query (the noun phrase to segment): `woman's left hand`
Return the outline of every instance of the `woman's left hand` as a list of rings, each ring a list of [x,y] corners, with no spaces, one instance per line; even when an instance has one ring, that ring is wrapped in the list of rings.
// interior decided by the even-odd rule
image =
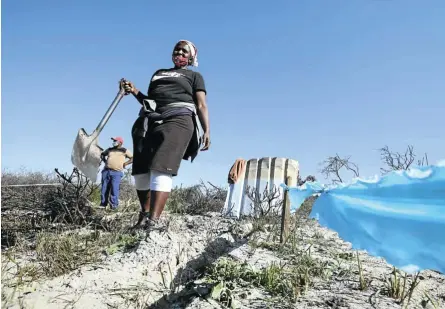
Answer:
[[[209,149],[210,145],[210,133],[206,132],[205,131],[203,138],[203,145],[204,145],[201,149],[201,151],[205,151]]]

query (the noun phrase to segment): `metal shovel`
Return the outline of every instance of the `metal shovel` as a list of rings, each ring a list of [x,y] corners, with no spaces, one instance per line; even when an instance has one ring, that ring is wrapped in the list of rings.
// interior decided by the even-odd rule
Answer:
[[[123,87],[124,79],[120,79],[120,90],[96,128],[91,135],[87,134],[84,128],[79,129],[77,136],[74,143],[71,156],[71,160],[74,166],[75,166],[88,178],[94,182],[96,182],[98,172],[101,162],[101,153],[105,150],[98,145],[98,137],[100,133],[116,108],[118,104],[125,94]]]

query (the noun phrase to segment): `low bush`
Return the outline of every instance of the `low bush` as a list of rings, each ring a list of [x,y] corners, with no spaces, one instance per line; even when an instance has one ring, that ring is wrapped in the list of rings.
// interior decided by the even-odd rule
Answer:
[[[167,202],[166,209],[170,212],[174,213],[198,215],[209,212],[221,212],[224,206],[225,199],[227,194],[226,190],[208,183],[208,185],[201,181],[201,183],[197,185],[189,187],[177,187],[173,189]]]

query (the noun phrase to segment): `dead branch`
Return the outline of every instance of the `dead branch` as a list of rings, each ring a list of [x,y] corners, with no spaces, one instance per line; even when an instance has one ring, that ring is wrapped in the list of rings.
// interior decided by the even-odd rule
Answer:
[[[414,148],[412,145],[408,145],[404,153],[395,152],[391,152],[388,146],[385,146],[380,149],[381,159],[385,165],[381,170],[382,174],[385,174],[391,171],[400,170],[408,170],[415,161],[416,155],[414,152]],[[421,159],[417,160],[418,166],[428,165],[428,157],[426,153]]]
[[[253,213],[255,217],[260,218],[271,215],[278,215],[279,212],[282,206],[283,202],[279,188],[276,185],[269,189],[269,184],[267,183],[262,193],[260,193],[258,189],[254,187],[249,186],[246,190],[246,195],[252,202],[253,209]]]
[[[353,173],[355,177],[359,177],[359,170],[358,166],[354,163],[350,161],[350,157],[341,158],[337,153],[335,157],[329,157],[322,163],[324,166],[320,171],[326,178],[335,177],[332,179],[333,183],[340,183],[344,181],[340,175],[340,170],[345,169]]]
[[[47,204],[51,212],[56,215],[57,219],[67,223],[84,225],[87,224],[87,217],[92,213],[91,204],[87,197],[92,195],[94,191],[97,187],[76,168],[74,168],[69,176],[67,173],[61,174],[56,167],[55,171],[61,184],[56,193],[52,197],[52,201]]]
[[[210,212],[221,212],[224,206],[227,190],[216,186],[210,183],[208,185],[201,180],[199,184],[189,187],[183,188],[182,186],[178,188],[173,189],[171,193],[170,198],[166,206],[169,211],[178,213],[195,214],[202,214]]]

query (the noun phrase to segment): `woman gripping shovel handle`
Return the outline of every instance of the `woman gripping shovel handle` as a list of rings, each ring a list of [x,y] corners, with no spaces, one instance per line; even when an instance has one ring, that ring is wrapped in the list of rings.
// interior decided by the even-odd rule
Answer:
[[[133,151],[133,165],[132,174],[135,180],[135,185],[141,206],[141,211],[137,223],[133,228],[139,228],[145,225],[157,225],[158,220],[164,208],[172,188],[172,177],[177,175],[182,160],[194,159],[199,151],[199,147],[203,144],[201,151],[209,150],[210,144],[210,129],[204,79],[200,73],[188,69],[188,66],[198,66],[197,55],[198,51],[194,44],[189,41],[181,40],[174,47],[172,55],[173,68],[158,70],[152,75],[148,89],[147,96],[139,91],[132,82],[125,79],[121,79],[120,86],[127,95],[131,93],[142,106],[139,115],[132,127]],[[156,104],[155,110],[148,110],[143,105],[152,99]],[[201,140],[198,124],[198,118],[204,132]]]

